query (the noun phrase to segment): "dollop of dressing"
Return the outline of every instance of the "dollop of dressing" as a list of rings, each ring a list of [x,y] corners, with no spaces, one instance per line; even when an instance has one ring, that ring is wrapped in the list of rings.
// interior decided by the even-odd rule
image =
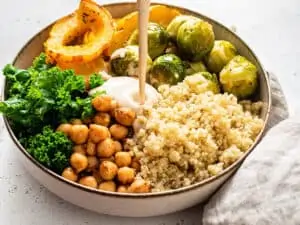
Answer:
[[[145,95],[146,97],[144,105],[141,105],[139,101],[139,82],[137,78],[129,77],[122,76],[120,77],[112,77],[107,80],[102,86],[89,90],[89,95],[92,95],[100,91],[105,91],[107,95],[109,95],[117,101],[121,107],[129,107],[137,112],[141,112],[140,111],[143,106],[151,106],[158,100],[160,95],[155,88],[148,84],[146,84],[145,89]]]

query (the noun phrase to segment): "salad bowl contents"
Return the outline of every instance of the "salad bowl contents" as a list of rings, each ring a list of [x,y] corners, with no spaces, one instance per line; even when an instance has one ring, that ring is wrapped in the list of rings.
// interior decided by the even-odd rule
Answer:
[[[259,141],[265,129],[271,104],[269,83],[263,68],[251,50],[232,32],[213,20],[182,8],[163,5],[150,6],[150,22],[148,26],[148,47],[146,101],[144,105],[140,105],[138,99],[138,75],[139,55],[137,22],[138,16],[133,3],[124,3],[101,6],[91,0],[81,0],[78,8],[71,14],[57,21],[34,37],[22,50],[13,64],[6,65],[3,70],[5,78],[5,98],[0,104],[0,112],[4,115],[7,129],[19,149],[20,157],[28,171],[51,191],[74,204],[102,213],[123,216],[150,216],[174,212],[204,201],[234,172]]]

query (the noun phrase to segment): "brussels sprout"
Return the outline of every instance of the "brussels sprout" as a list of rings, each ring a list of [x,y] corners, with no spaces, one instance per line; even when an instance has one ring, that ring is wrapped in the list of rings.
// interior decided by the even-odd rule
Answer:
[[[200,72],[186,77],[184,81],[184,83],[188,85],[189,89],[194,93],[199,94],[205,92],[210,91],[216,94],[219,93],[220,93],[220,89],[219,82],[216,75],[208,72]]]
[[[177,56],[173,54],[164,54],[166,55],[159,56],[153,63],[153,65],[149,75],[149,80],[150,84],[156,88],[163,84],[167,84],[174,85],[183,80],[184,76],[184,65],[181,59]]]
[[[138,46],[132,45],[130,45],[123,48],[118,49],[112,54],[110,64],[112,73],[117,76],[138,76],[138,69],[139,55],[139,51]],[[152,60],[148,55],[147,62],[147,71],[148,73],[151,68],[152,64]]]
[[[181,25],[178,31],[177,38],[177,44],[180,51],[184,57],[193,61],[198,61],[202,59],[208,52],[210,52],[213,47],[215,38],[212,26],[207,22],[200,19],[195,20],[191,20],[187,21]]]
[[[174,41],[176,41],[178,31],[181,25],[185,23],[186,21],[199,19],[193,16],[184,15],[180,15],[176,17],[170,22],[170,23],[167,28],[167,32],[170,38]]]
[[[210,71],[215,73],[219,73],[223,68],[233,57],[237,55],[237,51],[236,49],[230,42],[222,40],[218,40],[214,42],[214,45],[211,51],[208,55],[206,60],[207,66]]]
[[[233,94],[239,98],[239,99],[243,99],[249,97],[254,94],[257,88],[258,84],[257,70],[256,66],[249,61],[245,57],[239,56],[235,56],[221,71],[219,75],[221,85],[224,91]]]
[[[177,55],[178,54],[178,50],[176,45],[174,43],[170,42],[169,41],[167,48],[165,50],[165,54],[173,54]]]
[[[202,61],[198,61],[200,62],[185,62],[186,66],[185,73],[185,75],[190,75],[200,72],[207,72],[207,69],[205,65]]]
[[[168,35],[164,27],[156,23],[150,22],[148,25],[148,48],[149,56],[153,59],[157,57],[158,56],[163,54],[168,44]],[[130,45],[137,45],[138,43],[138,30],[135,30],[131,35],[128,41],[129,46]]]

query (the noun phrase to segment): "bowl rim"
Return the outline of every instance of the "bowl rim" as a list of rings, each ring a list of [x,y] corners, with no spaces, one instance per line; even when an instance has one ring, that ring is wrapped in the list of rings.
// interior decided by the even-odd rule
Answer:
[[[174,195],[197,189],[215,181],[235,170],[247,157],[254,149],[260,141],[265,133],[269,119],[272,104],[270,82],[268,78],[268,75],[262,64],[257,56],[242,38],[224,25],[212,18],[190,9],[177,5],[158,2],[152,2],[151,5],[161,5],[180,10],[184,10],[188,14],[194,14],[198,16],[211,21],[224,29],[236,37],[247,49],[251,53],[262,69],[262,75],[265,78],[267,87],[268,97],[267,111],[262,130],[257,137],[253,145],[236,161],[219,174],[191,185],[175,189],[160,192],[140,193],[127,193],[111,192],[92,188],[81,185],[78,183],[71,181],[52,171],[41,164],[33,158],[19,142],[11,128],[7,118],[3,114],[4,123],[13,142],[29,161],[48,175],[52,177],[56,180],[79,190],[86,191],[90,193],[111,197],[130,198],[136,199],[145,198],[151,198]],[[43,28],[29,39],[18,52],[13,61],[13,65],[15,64],[19,57],[28,45],[32,42],[35,37],[49,29],[59,18]],[[108,7],[130,5],[137,4],[131,1],[122,2],[111,3],[100,5],[103,7]],[[5,80],[2,91],[2,100],[5,100],[5,94],[6,82]]]

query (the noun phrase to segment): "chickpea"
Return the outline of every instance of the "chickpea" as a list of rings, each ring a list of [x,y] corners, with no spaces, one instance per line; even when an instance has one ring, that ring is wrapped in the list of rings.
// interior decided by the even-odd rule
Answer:
[[[87,155],[91,156],[95,156],[96,154],[96,144],[91,141],[88,141],[87,144],[86,151]]]
[[[132,109],[124,107],[119,108],[115,109],[114,114],[116,121],[121,124],[125,126],[131,126],[135,120],[136,114]]]
[[[68,167],[64,169],[62,173],[62,177],[63,177],[71,181],[75,181],[73,182],[77,181],[78,177],[74,170],[70,167]]]
[[[111,105],[111,112],[115,110],[119,105],[116,100],[112,100]]]
[[[131,156],[129,152],[117,152],[115,155],[115,161],[118,167],[130,166],[128,165],[130,165],[132,160],[131,161]]]
[[[70,138],[74,143],[78,144],[82,144],[86,142],[88,138],[89,130],[87,126],[85,125],[73,125],[70,134]]]
[[[88,171],[91,171],[98,168],[99,164],[99,161],[97,157],[93,156],[89,156],[87,157],[88,161],[88,165],[87,167]]]
[[[141,167],[139,162],[135,161],[133,161],[130,166],[132,168],[136,170],[136,171],[140,171],[140,167]]]
[[[90,125],[89,134],[90,140],[94,142],[95,143],[97,143],[101,141],[105,140],[105,139],[110,137],[110,134],[108,128],[104,126],[93,124]]]
[[[114,141],[110,138],[108,138],[98,144],[97,147],[97,153],[98,157],[110,157],[114,155],[115,151],[115,146]]]
[[[116,175],[117,175],[118,169],[117,165],[115,163],[108,161],[103,161],[100,166],[99,172],[101,177],[105,180],[113,180]]]
[[[83,121],[84,124],[91,124],[92,123],[92,119],[90,118],[85,118]]]
[[[63,132],[66,136],[70,136],[71,131],[72,127],[72,125],[70,124],[60,124],[56,130],[57,131]]]
[[[95,177],[95,178],[99,184],[102,180],[102,179],[100,175],[99,170],[93,170],[92,172],[92,176]]]
[[[118,140],[123,139],[128,135],[128,128],[124,126],[117,124],[112,125],[109,129],[109,130],[113,138]]]
[[[105,162],[103,161],[107,161],[114,162],[115,160],[115,159],[112,155],[111,157],[105,158],[101,158],[99,159],[100,163]]]
[[[132,193],[145,193],[150,192],[150,186],[145,180],[141,179],[137,179],[129,186],[128,191]]]
[[[93,122],[96,124],[101,125],[107,127],[108,127],[111,121],[111,117],[108,113],[98,112],[93,119]]]
[[[76,152],[72,154],[70,158],[70,163],[77,173],[79,173],[87,168],[88,164],[88,160],[86,156],[82,154]]]
[[[119,152],[122,151],[123,148],[121,143],[118,141],[114,141],[115,148],[115,152]]]
[[[73,125],[81,125],[84,123],[79,119],[72,119],[71,122]]]
[[[110,113],[111,117],[115,118],[115,112],[117,108],[116,108],[112,110],[111,111]]]
[[[107,191],[114,192],[116,191],[116,186],[115,182],[111,181],[105,181],[101,183],[100,184],[98,189]]]
[[[129,184],[133,182],[135,177],[135,173],[134,169],[127,167],[123,167],[119,169],[117,175],[118,180],[123,184]]]
[[[76,152],[81,154],[86,155],[86,150],[84,146],[85,145],[76,145],[74,146],[73,147],[73,152]]]
[[[113,101],[112,97],[111,97],[107,95],[100,95],[96,97],[92,100],[92,104],[94,108],[98,111],[103,112],[108,112],[112,110],[112,99]]]
[[[98,185],[97,182],[96,178],[92,176],[84,176],[86,177],[82,177],[79,181],[80,184],[88,187],[97,188]]]
[[[117,188],[117,192],[124,193],[128,193],[128,188],[126,186],[122,185],[121,185]]]

